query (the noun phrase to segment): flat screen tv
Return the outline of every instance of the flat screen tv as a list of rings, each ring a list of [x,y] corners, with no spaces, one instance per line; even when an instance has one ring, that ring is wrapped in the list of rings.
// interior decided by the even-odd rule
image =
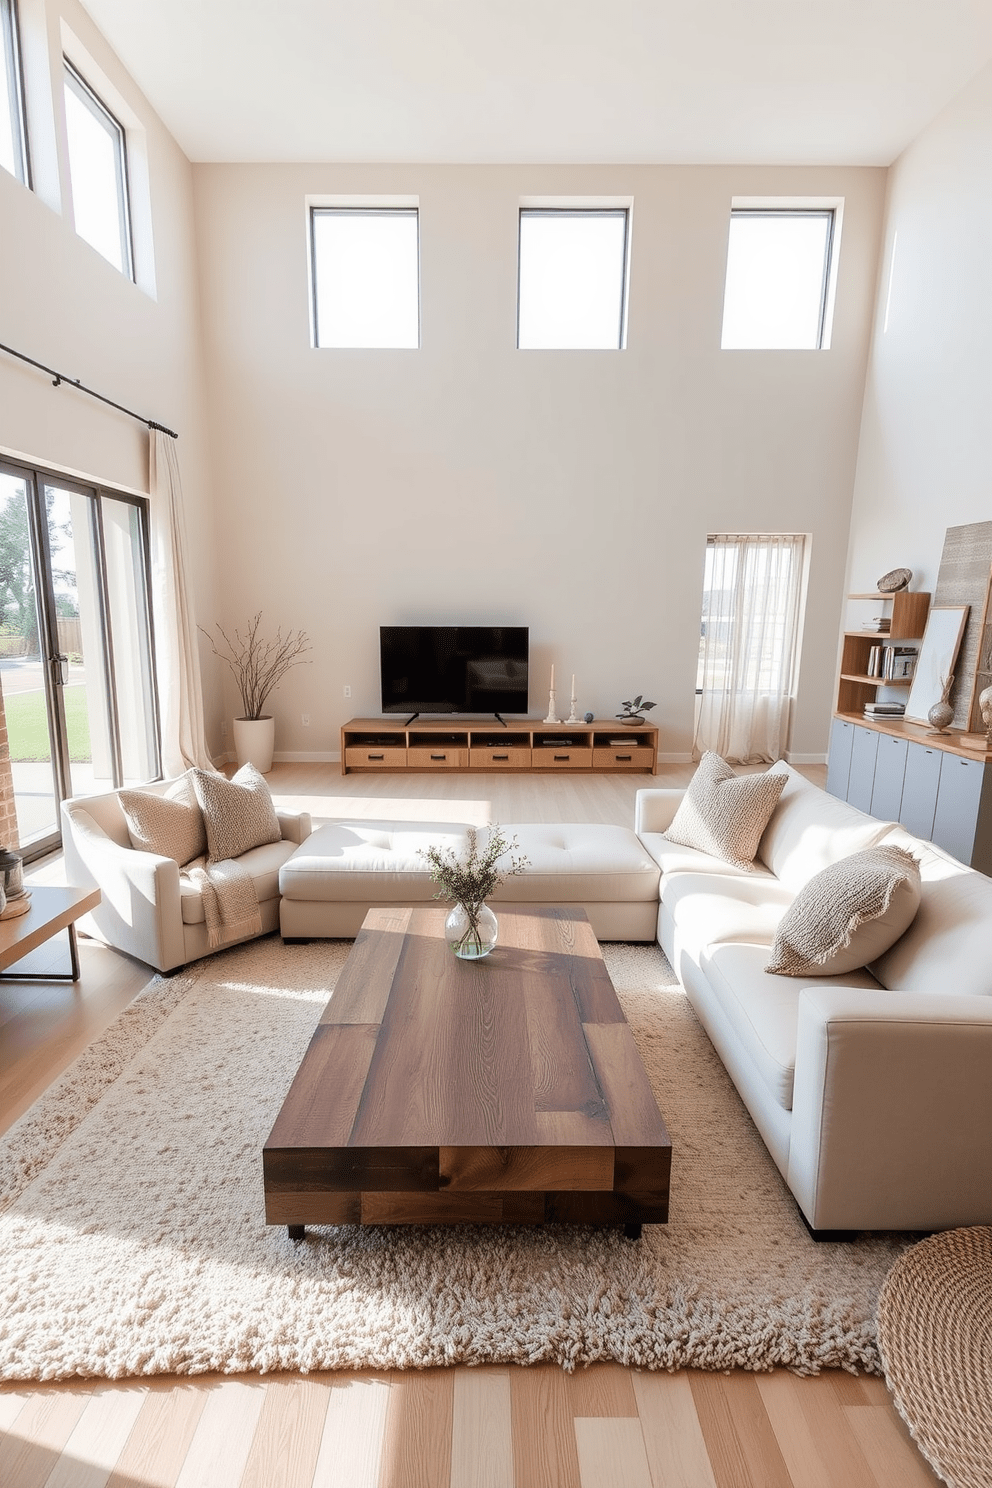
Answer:
[[[383,714],[405,713],[411,717],[421,713],[526,714],[528,706],[529,627],[384,626],[380,628],[381,690]]]

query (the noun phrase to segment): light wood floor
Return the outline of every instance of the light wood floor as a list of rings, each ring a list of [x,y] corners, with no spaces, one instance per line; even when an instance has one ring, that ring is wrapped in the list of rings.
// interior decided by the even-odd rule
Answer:
[[[939,1482],[912,1444],[881,1380],[830,1372],[809,1380],[779,1370],[768,1375],[640,1372],[606,1364],[567,1375],[555,1366],[359,1373],[11,1384],[0,1386],[0,1485],[4,1488],[387,1488],[894,1488],[915,1488]],[[636,788],[684,784],[691,767],[666,767],[658,777],[341,777],[334,765],[276,765],[269,779],[278,802],[316,815],[503,822],[547,820],[630,822]],[[80,983],[0,981],[0,1132],[8,1127],[147,982],[147,968],[103,946],[82,940]],[[36,970],[68,959],[54,942],[32,964]],[[60,859],[35,870],[35,880],[60,881]],[[822,766],[804,771],[822,782]]]

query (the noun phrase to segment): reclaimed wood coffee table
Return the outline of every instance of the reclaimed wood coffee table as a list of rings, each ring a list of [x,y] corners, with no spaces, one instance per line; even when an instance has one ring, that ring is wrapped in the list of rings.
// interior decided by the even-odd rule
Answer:
[[[491,955],[476,963],[456,959],[443,939],[443,907],[370,909],[263,1150],[266,1222],[287,1225],[292,1239],[303,1239],[306,1224],[572,1223],[622,1225],[636,1239],[644,1222],[667,1222],[671,1149],[668,1133],[584,910],[558,906],[499,915],[500,941]]]

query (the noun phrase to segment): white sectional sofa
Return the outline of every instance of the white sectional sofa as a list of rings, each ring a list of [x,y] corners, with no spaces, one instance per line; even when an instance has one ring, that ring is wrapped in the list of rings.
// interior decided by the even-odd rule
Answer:
[[[992,1221],[992,881],[893,824],[881,822],[832,797],[781,762],[771,768],[788,775],[782,797],[763,835],[754,871],[750,873],[664,838],[685,792],[649,788],[637,794],[635,830],[661,869],[658,938],[811,1229],[816,1234],[870,1230],[929,1231]],[[820,869],[848,854],[884,842],[910,848],[922,863],[922,905],[908,931],[870,968],[840,977],[794,978],[764,972],[777,925],[798,890]]]

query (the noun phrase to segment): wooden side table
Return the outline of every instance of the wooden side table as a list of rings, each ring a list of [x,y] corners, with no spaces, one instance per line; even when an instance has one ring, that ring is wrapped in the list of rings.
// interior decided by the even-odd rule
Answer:
[[[100,890],[58,886],[31,885],[30,909],[26,913],[10,920],[0,920],[0,977],[21,980],[79,980],[79,967],[74,922],[100,902]],[[64,928],[68,932],[71,972],[11,972],[7,970]]]

